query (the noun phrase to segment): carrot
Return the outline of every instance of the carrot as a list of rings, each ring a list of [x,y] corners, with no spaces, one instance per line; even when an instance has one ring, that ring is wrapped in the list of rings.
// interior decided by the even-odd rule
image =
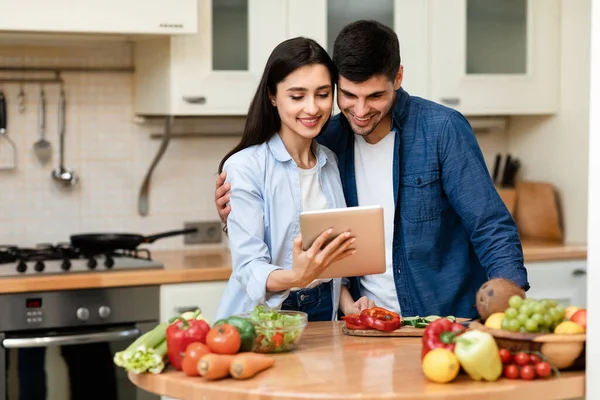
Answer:
[[[251,353],[243,353],[236,356],[233,360],[230,367],[230,375],[236,379],[247,379],[254,376],[260,372],[269,368],[274,365],[274,359],[263,354]]]
[[[198,362],[198,366],[197,366],[199,375],[209,380],[214,380],[224,378],[228,376],[232,360],[234,359],[235,355],[226,355],[213,353],[209,353],[201,357]]]

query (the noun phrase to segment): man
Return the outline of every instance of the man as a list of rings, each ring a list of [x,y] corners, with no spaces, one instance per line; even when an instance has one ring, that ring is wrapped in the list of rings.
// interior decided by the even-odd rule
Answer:
[[[384,209],[387,269],[384,274],[360,277],[360,292],[380,306],[400,313],[404,316],[449,315],[477,317],[475,294],[487,279],[502,277],[512,281],[525,290],[529,288],[519,236],[513,219],[494,188],[477,141],[467,120],[457,111],[421,98],[411,96],[401,88],[403,76],[398,39],[394,31],[375,21],[358,21],[348,25],[340,32],[334,44],[333,59],[339,71],[338,104],[342,114],[332,118],[326,130],[316,139],[337,154],[347,206],[382,205]],[[222,176],[217,179],[215,202],[224,223],[230,210],[226,204],[229,187]]]

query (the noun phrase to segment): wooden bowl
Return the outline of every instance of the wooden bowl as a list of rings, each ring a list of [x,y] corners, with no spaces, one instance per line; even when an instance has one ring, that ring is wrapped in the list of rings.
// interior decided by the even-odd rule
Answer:
[[[586,333],[574,334],[520,333],[488,328],[479,321],[474,321],[469,325],[469,329],[479,330],[491,334],[494,338],[499,348],[506,348],[512,352],[525,351],[536,351],[544,355],[551,364],[560,370],[574,370],[585,369],[586,337]]]

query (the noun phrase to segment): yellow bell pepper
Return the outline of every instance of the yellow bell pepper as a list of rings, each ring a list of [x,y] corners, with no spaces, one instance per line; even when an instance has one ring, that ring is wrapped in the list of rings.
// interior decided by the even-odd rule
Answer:
[[[470,330],[455,338],[456,343],[454,352],[465,372],[473,379],[477,381],[485,380],[488,381],[496,381],[501,375],[503,371],[503,366],[499,354],[499,350],[493,336],[486,332],[474,330]]]

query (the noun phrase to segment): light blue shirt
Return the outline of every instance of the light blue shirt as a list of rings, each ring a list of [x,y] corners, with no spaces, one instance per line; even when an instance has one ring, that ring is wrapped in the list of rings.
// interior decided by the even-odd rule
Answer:
[[[289,290],[278,292],[266,292],[266,284],[269,274],[276,269],[292,269],[293,239],[299,235],[299,216],[302,210],[302,202],[298,166],[289,154],[278,134],[274,134],[267,143],[252,146],[234,154],[226,162],[223,169],[227,174],[227,181],[231,183],[230,198],[231,211],[227,223],[233,270],[216,315],[217,320],[236,314],[250,311],[257,305],[264,304],[278,310],[289,294]],[[328,208],[346,207],[336,156],[327,148],[314,142],[314,147],[318,165],[317,173]],[[332,279],[333,312],[331,320],[336,320],[342,279]]]

